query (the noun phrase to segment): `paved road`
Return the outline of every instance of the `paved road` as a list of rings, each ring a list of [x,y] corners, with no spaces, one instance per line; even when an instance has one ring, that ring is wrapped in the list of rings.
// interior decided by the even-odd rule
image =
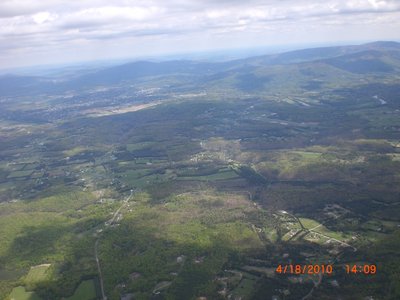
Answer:
[[[97,239],[95,243],[95,257],[97,265],[99,276],[100,285],[101,289],[102,297],[103,300],[107,300],[107,298],[105,294],[104,287],[103,278],[102,274],[99,260],[98,255],[98,247],[99,239]]]

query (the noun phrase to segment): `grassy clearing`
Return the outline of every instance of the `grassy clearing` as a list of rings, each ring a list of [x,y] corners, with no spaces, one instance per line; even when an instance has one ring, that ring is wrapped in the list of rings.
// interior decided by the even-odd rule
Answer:
[[[218,224],[216,227],[220,232],[221,235],[228,238],[231,242],[233,247],[237,249],[258,249],[264,247],[258,236],[252,229],[249,225],[242,222],[233,222],[235,223]]]
[[[304,227],[315,232],[322,234],[331,238],[337,239],[342,241],[349,237],[343,234],[344,233],[332,231],[330,230],[320,223],[314,220],[305,218],[299,218],[302,223]]]
[[[9,174],[7,177],[9,179],[17,178],[26,177],[30,176],[33,172],[33,170],[29,170],[25,171],[21,170],[23,171],[15,171]]]
[[[299,218],[299,219],[303,225],[306,229],[311,229],[316,227],[319,226],[321,226],[317,228],[319,229],[322,225],[320,225],[322,224],[314,220],[306,218]]]
[[[14,288],[8,298],[10,300],[41,300],[41,299],[36,293],[32,292],[27,292],[23,286],[19,286],[19,287]]]
[[[51,265],[49,264],[44,264],[42,265],[32,266],[24,280],[25,284],[28,285],[35,284],[39,282],[43,281],[47,279],[49,275],[48,270]]]
[[[71,297],[66,298],[66,300],[93,300],[97,298],[95,285],[93,280],[87,280],[80,283],[80,284]]]
[[[71,157],[78,154],[88,151],[88,148],[86,147],[79,146],[68,150],[63,151],[64,156],[67,157]]]
[[[256,165],[256,169],[261,172],[263,171],[278,172],[279,177],[286,178],[290,178],[294,176],[297,170],[305,166],[312,164],[318,163],[322,161],[322,153],[318,152],[304,151],[279,151],[270,156],[268,161],[264,161]]]

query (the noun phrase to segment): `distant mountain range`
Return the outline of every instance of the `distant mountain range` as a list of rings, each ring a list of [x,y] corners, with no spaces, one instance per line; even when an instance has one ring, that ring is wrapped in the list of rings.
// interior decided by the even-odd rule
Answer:
[[[277,66],[282,73],[282,66],[287,66],[287,72],[293,72],[295,66],[299,74],[318,76],[318,74],[331,74],[336,75],[340,73],[361,74],[389,74],[400,71],[400,42],[375,42],[361,45],[340,46],[316,48],[292,51],[278,54],[253,57],[225,62],[215,63],[181,60],[162,62],[139,61],[107,68],[67,78],[63,80],[45,77],[6,75],[0,76],[0,96],[30,95],[53,92],[60,92],[70,90],[81,90],[98,86],[122,84],[128,82],[133,82],[142,78],[173,76],[177,75],[189,78],[201,79],[200,82],[209,82],[235,76],[239,79],[239,89],[241,80],[247,81],[251,85],[260,78],[266,82],[276,75]]]

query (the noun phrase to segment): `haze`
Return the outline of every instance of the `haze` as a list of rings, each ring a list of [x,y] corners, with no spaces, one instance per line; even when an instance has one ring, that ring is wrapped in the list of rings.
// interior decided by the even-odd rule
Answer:
[[[275,0],[263,1],[185,1],[175,0],[135,1],[123,0],[110,2],[105,0],[73,1],[48,0],[38,1],[29,0],[15,1],[6,0],[0,3],[0,69],[33,65],[78,62],[88,60],[130,58],[146,55],[162,55],[233,48],[270,47],[279,46],[366,42],[376,40],[399,40],[400,16],[400,2],[393,0],[351,0],[341,1],[335,0],[317,1],[293,0],[279,1]]]

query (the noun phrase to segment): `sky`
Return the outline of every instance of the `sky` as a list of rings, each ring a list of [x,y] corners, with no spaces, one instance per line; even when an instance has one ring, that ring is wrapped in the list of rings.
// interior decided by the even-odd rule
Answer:
[[[369,41],[388,40],[400,41],[400,0],[229,0],[73,0],[66,1],[56,0],[0,0],[0,69],[33,65],[68,63],[86,61],[153,56],[237,48],[319,45],[341,43],[360,43]]]

